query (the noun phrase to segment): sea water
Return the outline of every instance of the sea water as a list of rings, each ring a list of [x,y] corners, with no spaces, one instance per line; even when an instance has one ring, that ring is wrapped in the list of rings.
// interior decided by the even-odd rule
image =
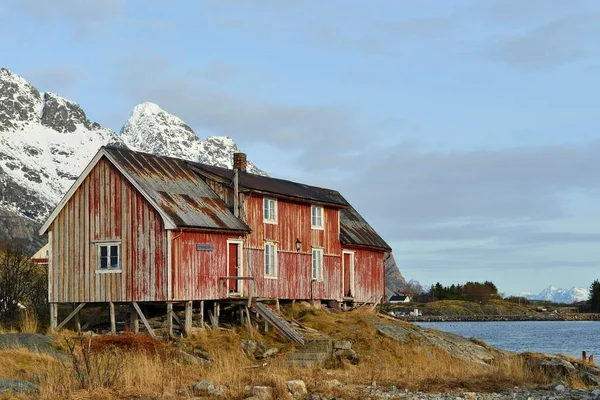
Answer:
[[[460,335],[469,338],[474,338],[481,340],[494,347],[505,350],[516,352],[532,352],[556,354],[561,354],[577,358],[581,357],[582,351],[586,351],[588,356],[594,354],[596,364],[600,364],[600,321],[519,321],[503,322],[442,322],[414,323],[425,328],[432,328]]]

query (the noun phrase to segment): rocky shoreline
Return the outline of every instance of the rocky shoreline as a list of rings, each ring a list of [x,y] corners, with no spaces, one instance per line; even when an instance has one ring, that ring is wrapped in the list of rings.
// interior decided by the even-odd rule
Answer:
[[[411,322],[482,322],[505,321],[600,321],[600,314],[585,313],[579,314],[539,313],[541,314],[523,315],[432,315],[410,316],[405,316],[399,315],[394,317],[400,320]]]

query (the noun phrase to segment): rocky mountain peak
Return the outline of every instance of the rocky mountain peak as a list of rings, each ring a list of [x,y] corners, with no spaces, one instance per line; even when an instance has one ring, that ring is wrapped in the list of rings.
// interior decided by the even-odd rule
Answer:
[[[71,133],[75,131],[80,124],[87,129],[100,129],[100,124],[90,122],[87,118],[85,113],[78,104],[69,100],[63,98],[53,93],[47,92],[44,95],[44,106],[42,111],[41,120],[42,125],[46,126],[58,132],[67,133]]]
[[[13,131],[32,121],[37,121],[40,117],[43,104],[41,96],[38,90],[24,79],[18,75],[5,68],[0,68],[0,131]]]
[[[189,126],[179,118],[165,111],[154,103],[146,102],[136,106],[121,131],[121,138],[128,147],[141,151],[156,154],[188,159],[196,158],[200,150],[200,139]],[[191,154],[196,155],[190,158]]]

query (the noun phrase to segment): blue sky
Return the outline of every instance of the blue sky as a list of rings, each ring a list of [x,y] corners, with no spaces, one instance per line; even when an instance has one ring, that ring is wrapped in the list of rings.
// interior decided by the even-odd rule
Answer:
[[[173,1],[144,1],[8,0],[0,3],[1,64],[32,82],[41,91],[51,91],[80,103],[91,119],[118,132],[136,103],[151,101],[186,121],[200,136],[223,135],[232,137],[256,165],[276,176],[339,189],[392,246],[403,276],[428,284],[438,281],[446,284],[475,280],[493,280],[503,292],[538,291],[551,284],[561,287],[587,286],[600,275],[600,213],[599,209],[600,131],[600,3],[594,1],[514,0],[410,2],[406,1]]]

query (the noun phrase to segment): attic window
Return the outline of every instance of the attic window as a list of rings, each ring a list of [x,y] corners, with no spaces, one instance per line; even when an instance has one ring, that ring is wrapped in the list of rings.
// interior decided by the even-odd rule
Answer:
[[[97,259],[97,268],[96,272],[100,273],[121,272],[120,251],[120,242],[105,242],[104,243],[100,243],[96,244],[98,252]]]
[[[312,229],[324,229],[323,218],[323,208],[322,206],[318,206],[312,205],[311,208],[311,225]]]
[[[274,199],[265,197],[263,200],[263,219],[265,223],[277,224],[277,201]]]

